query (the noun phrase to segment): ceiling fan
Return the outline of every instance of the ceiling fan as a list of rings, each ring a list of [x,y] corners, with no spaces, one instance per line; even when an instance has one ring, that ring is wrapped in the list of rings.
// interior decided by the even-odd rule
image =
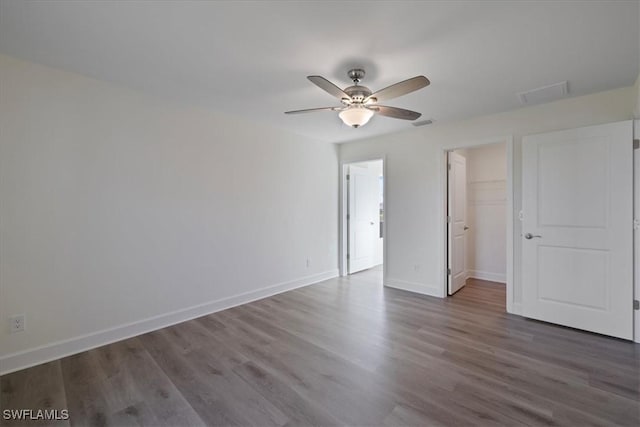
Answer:
[[[346,125],[357,128],[366,124],[374,114],[378,114],[393,118],[413,121],[420,117],[421,113],[400,108],[378,105],[378,101],[386,101],[407,94],[428,86],[431,82],[424,76],[417,76],[389,86],[374,93],[368,88],[359,84],[365,75],[364,69],[357,68],[349,70],[348,75],[354,84],[343,90],[323,77],[319,76],[307,76],[309,80],[319,87],[340,100],[343,105],[341,106],[288,111],[284,114],[295,114],[322,111],[339,111],[339,117]]]

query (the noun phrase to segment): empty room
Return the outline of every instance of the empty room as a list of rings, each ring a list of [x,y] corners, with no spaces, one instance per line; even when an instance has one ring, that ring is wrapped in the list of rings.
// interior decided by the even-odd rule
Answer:
[[[0,0],[0,426],[115,426],[640,426],[640,1],[354,1]]]

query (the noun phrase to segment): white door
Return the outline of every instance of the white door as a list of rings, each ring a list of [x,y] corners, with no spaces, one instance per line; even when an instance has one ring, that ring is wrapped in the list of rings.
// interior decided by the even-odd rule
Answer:
[[[640,300],[640,223],[634,222],[634,281],[635,283],[634,300]],[[640,218],[640,150],[635,149],[633,154],[634,160],[634,218],[636,219]],[[635,325],[635,342],[640,343],[640,311],[634,311]],[[634,120],[634,139],[640,139],[640,120]]]
[[[375,169],[359,165],[349,165],[348,215],[349,238],[348,243],[348,270],[349,274],[373,267],[375,263],[375,253],[379,230],[378,183],[379,178]]]
[[[632,339],[633,310],[632,305],[633,272],[632,229],[633,175],[632,122],[629,121],[524,137],[523,143],[523,314],[528,317],[626,339]]]
[[[466,232],[468,228],[466,224],[467,199],[466,194],[466,158],[454,152],[449,152],[448,191],[448,291],[449,295],[453,294],[465,285],[467,276],[466,255]]]

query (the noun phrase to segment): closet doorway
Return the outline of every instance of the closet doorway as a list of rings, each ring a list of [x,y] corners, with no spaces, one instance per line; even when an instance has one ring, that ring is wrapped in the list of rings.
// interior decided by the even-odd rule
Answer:
[[[457,149],[447,152],[447,193],[446,202],[447,236],[447,295],[453,295],[466,286],[474,286],[476,291],[481,289],[494,290],[501,295],[506,292],[508,262],[507,249],[508,238],[507,233],[509,223],[507,144],[503,142]]]

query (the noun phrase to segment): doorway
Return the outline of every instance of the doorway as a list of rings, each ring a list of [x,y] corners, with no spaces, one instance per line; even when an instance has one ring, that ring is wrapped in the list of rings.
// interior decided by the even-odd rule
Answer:
[[[384,199],[384,159],[375,159],[366,161],[343,164],[342,207],[341,223],[343,241],[342,250],[341,275],[349,275],[366,271],[372,272],[383,273],[384,265],[385,216]]]
[[[443,175],[444,185],[443,193],[444,205],[445,266],[444,295],[451,296],[468,286],[473,287],[474,291],[466,290],[476,295],[496,289],[496,295],[505,295],[507,311],[512,312],[511,302],[513,286],[513,256],[512,157],[512,143],[510,138],[467,145],[466,147],[444,150],[445,166]]]

